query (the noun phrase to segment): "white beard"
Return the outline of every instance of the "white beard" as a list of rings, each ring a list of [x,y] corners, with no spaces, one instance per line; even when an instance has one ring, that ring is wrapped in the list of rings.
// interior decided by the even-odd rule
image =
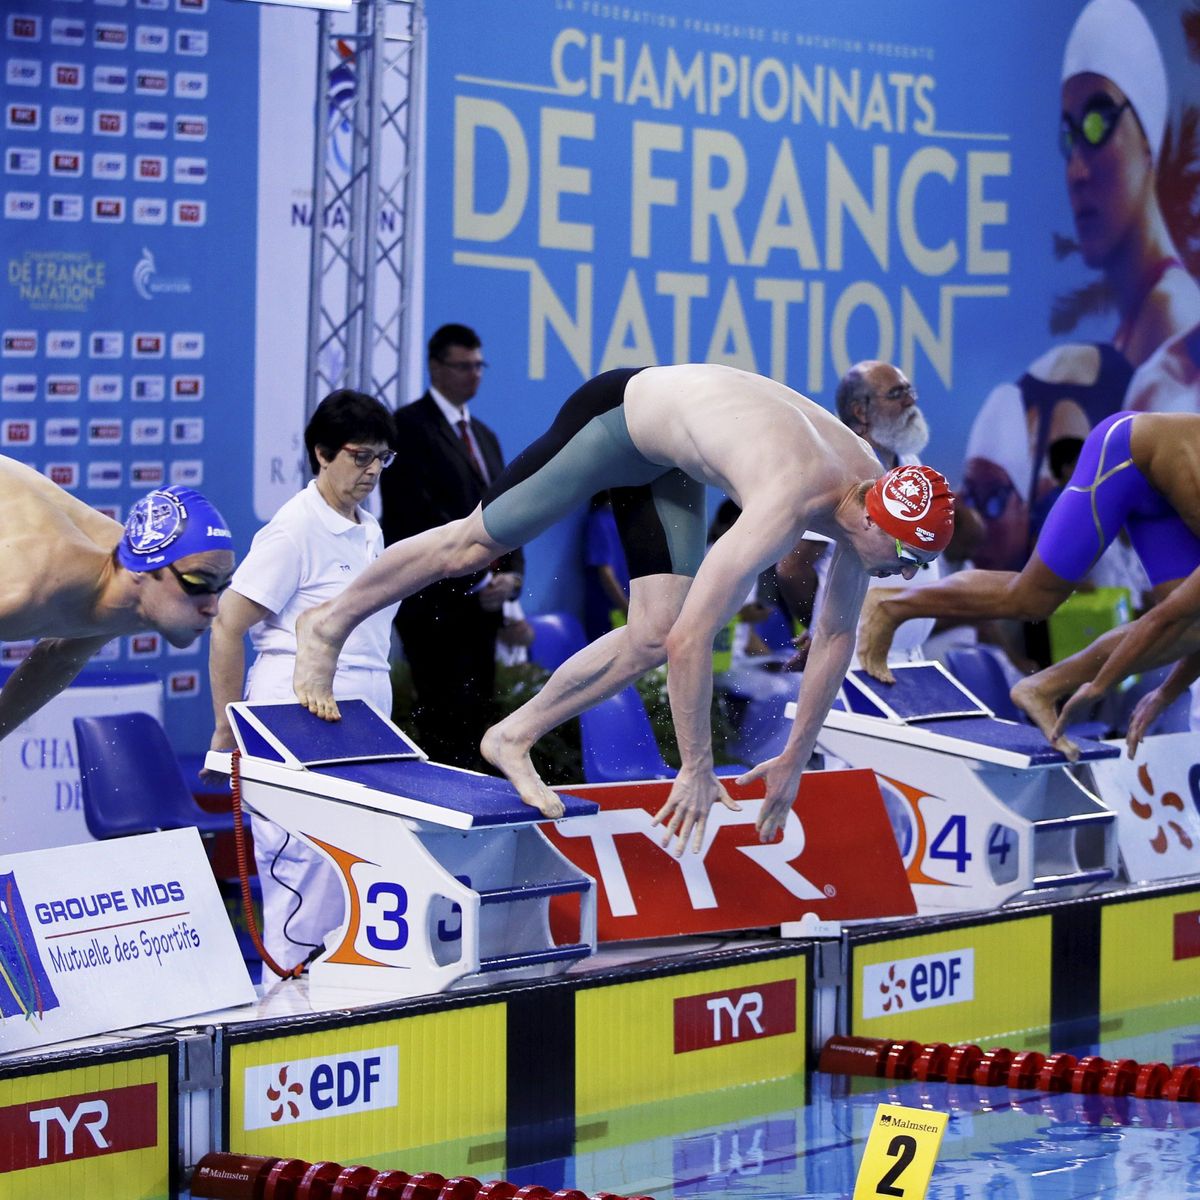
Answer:
[[[930,434],[927,423],[920,408],[915,405],[892,418],[878,417],[872,424],[869,431],[870,440],[887,451],[898,456],[919,454],[928,443]]]

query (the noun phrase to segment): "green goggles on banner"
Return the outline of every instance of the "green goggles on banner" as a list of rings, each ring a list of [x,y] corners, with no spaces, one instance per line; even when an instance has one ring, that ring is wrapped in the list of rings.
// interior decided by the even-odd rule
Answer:
[[[1107,97],[1098,97],[1088,102],[1081,120],[1077,124],[1070,115],[1064,112],[1061,117],[1059,136],[1060,148],[1064,157],[1068,159],[1078,144],[1091,149],[1097,149],[1104,145],[1112,136],[1123,112],[1131,107],[1128,100],[1119,104]]]

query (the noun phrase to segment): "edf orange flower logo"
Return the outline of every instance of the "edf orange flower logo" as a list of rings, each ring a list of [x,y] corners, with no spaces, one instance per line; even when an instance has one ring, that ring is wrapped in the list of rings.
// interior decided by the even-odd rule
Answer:
[[[278,1122],[283,1119],[285,1113],[293,1119],[300,1117],[300,1109],[293,1097],[303,1096],[304,1090],[303,1085],[296,1081],[288,1082],[288,1065],[280,1067],[278,1074],[278,1085],[270,1085],[267,1089],[267,1096],[270,1102],[276,1105],[269,1114],[271,1121]]]
[[[894,1006],[897,1011],[904,1007],[904,992],[907,988],[907,983],[905,979],[896,977],[896,964],[893,963],[889,968],[885,978],[880,984],[880,991],[884,998],[882,1002],[882,1009],[886,1012],[890,1012]]]
[[[1167,809],[1182,815],[1185,810],[1184,800],[1176,793],[1170,790],[1156,799],[1154,786],[1147,764],[1142,764],[1138,770],[1138,780],[1148,800],[1143,800],[1131,794],[1129,802],[1130,810],[1139,820],[1156,821],[1156,810]],[[1188,850],[1193,849],[1193,840],[1183,824],[1166,813],[1158,812],[1155,832],[1149,839],[1150,847],[1158,854],[1164,854],[1168,850],[1172,833],[1180,846]]]

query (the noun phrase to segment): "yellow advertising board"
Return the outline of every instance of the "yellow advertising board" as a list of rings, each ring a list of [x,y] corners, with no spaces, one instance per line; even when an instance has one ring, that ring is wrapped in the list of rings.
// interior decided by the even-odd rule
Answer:
[[[593,1116],[663,1100],[678,1100],[743,1085],[804,1079],[805,1067],[808,980],[806,955],[799,954],[701,971],[692,971],[579,990],[576,997],[576,1116],[582,1127]]]
[[[499,1003],[462,1007],[378,1021],[349,1022],[334,1029],[235,1043],[228,1046],[229,1148],[235,1152],[359,1164],[415,1171],[434,1170],[483,1176],[503,1167],[506,1131],[506,1007]]]
[[[170,1195],[170,1173],[173,1156],[171,1117],[173,1109],[172,1056],[165,1050],[161,1053],[94,1062],[71,1068],[0,1077],[0,1195],[7,1200],[42,1200],[46,1197],[119,1197],[123,1200],[163,1200]]]
[[[852,989],[849,1032],[856,1036],[952,1042],[989,1040],[1017,1032],[1045,1031],[1051,1024],[1051,916],[989,922],[850,945]]]

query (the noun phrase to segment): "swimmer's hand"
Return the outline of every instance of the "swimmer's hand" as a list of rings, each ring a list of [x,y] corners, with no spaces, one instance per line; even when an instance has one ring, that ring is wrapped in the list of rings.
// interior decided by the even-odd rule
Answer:
[[[857,653],[861,667],[870,675],[883,683],[895,683],[894,676],[887,664],[888,654],[899,623],[889,616],[885,606],[888,600],[898,593],[898,589],[873,589],[867,592],[857,634]]]
[[[797,768],[791,758],[780,755],[760,763],[737,779],[738,786],[747,785],[759,779],[766,779],[766,794],[756,825],[761,842],[768,843],[781,831],[798,793],[803,768]]]
[[[673,784],[667,800],[653,818],[652,825],[661,825],[664,830],[662,846],[681,859],[691,838],[693,852],[698,853],[702,847],[708,814],[713,804],[719,801],[732,811],[740,811],[740,806],[726,791],[710,768],[694,769],[683,767],[680,771]],[[673,838],[678,840],[676,847],[672,851],[669,846]]]
[[[1175,699],[1165,691],[1162,685],[1146,694],[1138,701],[1129,721],[1126,740],[1127,754],[1130,759],[1134,758],[1137,748],[1151,725]]]

